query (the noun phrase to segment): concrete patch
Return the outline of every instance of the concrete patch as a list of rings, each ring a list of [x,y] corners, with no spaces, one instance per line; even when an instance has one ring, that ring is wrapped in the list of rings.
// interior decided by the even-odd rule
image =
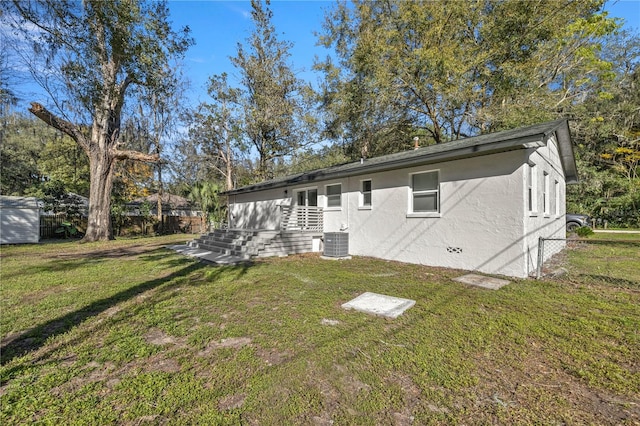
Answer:
[[[247,259],[235,256],[217,253],[202,249],[191,247],[187,245],[174,245],[165,247],[187,256],[194,257],[206,262],[219,265],[232,265],[245,264],[249,262]]]
[[[510,283],[511,282],[507,280],[473,274],[469,274],[453,279],[455,281],[470,285],[488,289],[496,290]]]
[[[401,315],[404,311],[410,308],[415,304],[415,300],[406,299],[383,295],[369,292],[365,292],[354,299],[341,305],[344,309],[353,309],[358,311],[392,318],[396,318]]]

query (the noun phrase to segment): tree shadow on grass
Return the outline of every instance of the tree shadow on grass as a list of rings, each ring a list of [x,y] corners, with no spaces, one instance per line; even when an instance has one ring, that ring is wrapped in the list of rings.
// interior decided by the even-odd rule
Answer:
[[[15,358],[37,351],[45,345],[48,339],[65,333],[89,319],[96,316],[120,303],[130,300],[146,292],[162,286],[168,284],[163,290],[169,290],[175,286],[184,285],[184,279],[200,269],[212,267],[202,262],[189,262],[186,266],[168,275],[144,282],[105,298],[95,301],[84,307],[51,320],[3,340],[0,345],[0,365],[5,365]],[[237,277],[244,275],[251,264],[247,263],[237,266],[214,267],[215,273],[207,276],[209,282],[217,280],[220,275],[231,270],[237,271]]]
[[[85,268],[91,264],[101,264],[108,260],[119,259],[124,259],[161,260],[169,256],[166,248],[140,245],[118,248],[111,250],[90,250],[85,252],[63,253],[43,256],[47,262],[37,266],[30,266],[19,271],[13,272],[12,277],[21,277],[25,279],[30,276],[35,276],[44,273],[67,272],[80,268]]]
[[[588,284],[599,284],[617,288],[630,289],[636,290],[640,289],[640,282],[624,278],[616,277],[612,275],[596,274],[588,274],[580,273],[575,277],[577,281],[582,282]]]

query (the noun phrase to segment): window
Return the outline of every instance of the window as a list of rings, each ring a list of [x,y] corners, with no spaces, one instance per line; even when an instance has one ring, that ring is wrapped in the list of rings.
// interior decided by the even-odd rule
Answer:
[[[543,172],[544,179],[543,196],[543,211],[545,215],[549,215],[550,213],[550,199],[549,195],[550,185],[549,175],[547,172]]]
[[[411,211],[414,213],[439,213],[439,178],[438,171],[429,172],[414,174],[411,176],[412,194],[412,207]]]
[[[558,180],[555,180],[554,183],[555,204],[555,217],[560,216],[560,186]]]
[[[529,164],[527,168],[527,208],[529,213],[533,213],[537,211],[536,198],[537,198],[536,191],[536,166],[533,164]]]
[[[372,180],[362,180],[361,183],[361,207],[372,207]]]
[[[327,208],[337,208],[341,207],[341,184],[336,184],[332,185],[327,185],[326,188],[327,204]]]

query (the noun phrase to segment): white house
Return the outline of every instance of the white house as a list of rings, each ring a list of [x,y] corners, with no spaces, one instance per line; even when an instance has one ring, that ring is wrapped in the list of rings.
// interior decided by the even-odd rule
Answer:
[[[348,233],[348,254],[427,265],[456,268],[517,277],[528,277],[536,268],[538,238],[565,238],[565,204],[566,184],[577,182],[576,168],[568,124],[565,119],[464,139],[285,177],[229,191],[230,228],[284,230],[310,230]]]
[[[40,238],[40,206],[38,200],[33,197],[24,197],[0,196],[0,244],[38,243]]]

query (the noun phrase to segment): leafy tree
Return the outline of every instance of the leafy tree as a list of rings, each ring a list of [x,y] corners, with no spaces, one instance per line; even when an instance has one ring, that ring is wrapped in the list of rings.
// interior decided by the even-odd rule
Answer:
[[[239,125],[241,114],[238,107],[239,99],[239,90],[231,88],[228,83],[227,73],[209,78],[208,93],[212,101],[202,103],[193,111],[188,114],[189,129],[187,137],[183,139],[178,149],[181,154],[178,159],[178,164],[190,163],[196,165],[188,170],[192,180],[191,185],[199,181],[211,180],[223,182],[226,190],[234,189],[235,165],[239,157],[243,155],[246,150]]]
[[[56,131],[51,138],[48,138],[40,154],[39,170],[50,180],[62,183],[65,192],[72,192],[84,196],[88,196],[89,192],[89,166],[87,157],[80,147],[68,136]]]
[[[89,171],[87,157],[77,144],[70,138],[34,117],[29,117],[16,113],[2,116],[4,136],[3,142],[0,146],[0,162],[2,170],[0,177],[1,184],[0,191],[7,195],[32,195],[36,196],[46,189],[48,182],[54,182],[64,192],[73,192],[84,196],[88,195],[89,183]]]
[[[413,2],[388,0],[380,1],[355,0],[352,4],[341,3],[327,16],[320,42],[326,47],[335,49],[337,59],[328,58],[315,66],[326,74],[323,99],[328,112],[327,133],[337,139],[343,138],[351,147],[350,156],[388,153],[402,149],[420,129],[433,141],[439,143],[478,133],[523,125],[564,114],[572,103],[580,101],[596,82],[607,76],[609,63],[598,56],[602,37],[616,30],[616,22],[600,11],[603,1],[564,1],[496,0],[464,2],[448,1]]]
[[[0,179],[0,192],[4,195],[24,195],[37,189],[46,178],[41,170],[41,153],[48,140],[54,137],[55,132],[43,124],[20,114],[9,114],[2,117],[2,144],[0,144],[0,162],[1,166]]]
[[[306,171],[319,169],[346,163],[350,160],[340,145],[329,145],[316,149],[308,149],[298,154],[287,163],[282,165],[283,168],[282,175],[289,174],[306,172]]]
[[[168,146],[172,143],[171,139],[176,132],[178,123],[181,122],[181,95],[183,87],[180,76],[176,72],[165,69],[160,71],[164,84],[159,87],[139,87],[141,103],[139,102],[138,128],[145,129],[146,150],[155,153],[161,158],[153,165],[154,169],[155,180],[152,185],[154,190],[158,195],[157,200],[157,214],[156,218],[159,224],[159,231],[162,232],[162,202],[164,190],[163,172],[169,161],[162,156]]]
[[[192,187],[188,198],[193,202],[197,203],[205,213],[209,223],[220,224],[226,220],[226,207],[221,199],[219,195],[221,189],[220,185],[213,182],[208,181],[206,182],[199,182]]]
[[[15,73],[12,64],[12,58],[10,56],[10,50],[8,40],[3,33],[2,28],[0,28],[0,121],[0,145],[3,141],[3,136],[6,124],[6,118],[10,113],[12,108],[16,103],[18,99],[16,94],[12,88],[15,78]],[[3,11],[0,8],[0,19],[3,15]]]
[[[240,73],[242,89],[239,104],[244,113],[241,125],[248,142],[258,155],[255,179],[262,180],[273,178],[275,160],[294,154],[300,146],[311,143],[310,134],[316,119],[308,113],[312,90],[297,77],[288,62],[291,43],[278,40],[271,20],[273,15],[267,0],[265,7],[260,0],[251,0],[252,10],[251,14],[255,29],[247,42],[247,48],[239,43],[237,47],[237,55],[230,59]]]
[[[586,213],[619,226],[640,226],[640,178],[638,170],[640,159],[640,69],[640,38],[629,32],[621,32],[606,39],[602,54],[611,64],[613,78],[600,80],[597,86],[582,103],[575,105],[570,112],[576,118],[572,130],[573,136],[577,143],[578,169],[580,173],[580,184],[568,189],[568,208],[575,211]]]
[[[110,206],[115,168],[118,161],[129,160],[156,162],[159,154],[135,151],[123,146],[120,135],[122,115],[132,87],[155,88],[171,82],[165,79],[165,71],[173,69],[171,61],[184,53],[191,42],[188,36],[188,28],[181,33],[173,32],[168,21],[168,9],[164,1],[145,2],[133,0],[104,1],[88,0],[81,2],[70,0],[14,0],[0,5],[4,13],[13,19],[13,26],[34,48],[34,57],[42,60],[29,62],[33,77],[49,92],[57,112],[34,101],[29,111],[51,126],[68,135],[81,147],[89,158],[90,170],[89,219],[84,241],[104,240],[111,238]],[[55,70],[52,75],[47,69]]]

